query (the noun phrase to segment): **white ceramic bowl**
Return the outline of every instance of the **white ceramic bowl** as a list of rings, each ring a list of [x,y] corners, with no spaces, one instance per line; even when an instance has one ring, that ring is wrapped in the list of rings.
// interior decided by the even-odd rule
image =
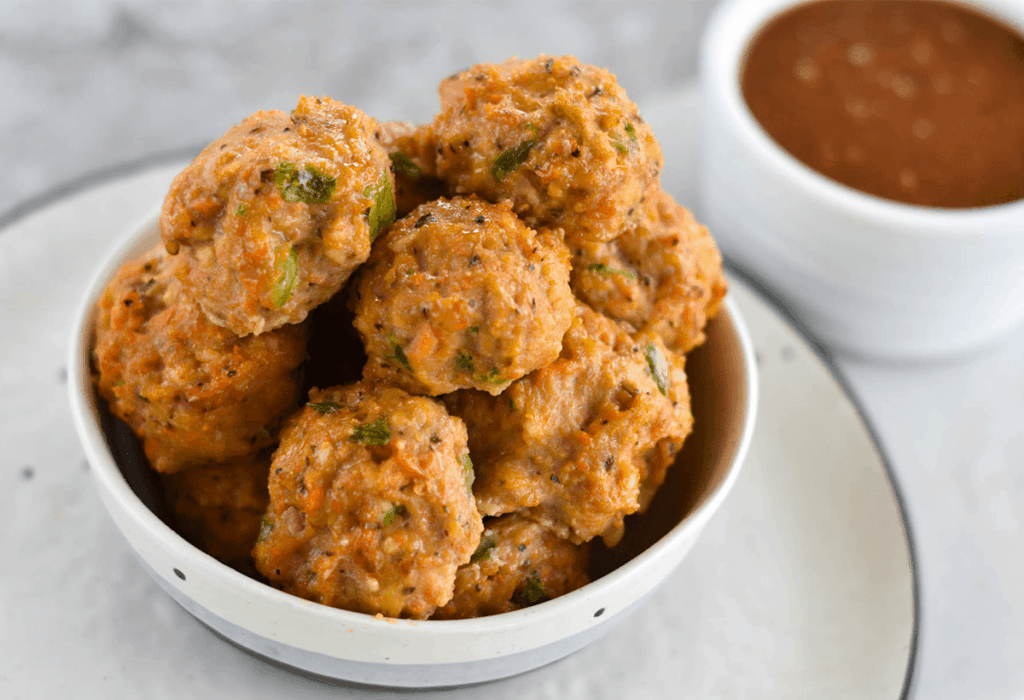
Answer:
[[[700,212],[726,255],[772,287],[817,336],[839,349],[860,355],[894,359],[913,359],[956,354],[994,340],[1024,319],[1024,201],[967,210],[945,210],[897,203],[851,189],[817,173],[788,154],[763,131],[743,100],[739,81],[746,48],[763,24],[802,0],[728,0],[717,9],[705,33],[700,56],[701,103]],[[1024,4],[1018,0],[972,0],[969,5],[1020,29],[1024,27]]]
[[[410,687],[449,686],[490,680],[524,672],[566,656],[602,635],[665,579],[689,550],[734,483],[751,436],[758,393],[753,348],[736,307],[728,301],[708,330],[709,342],[687,358],[697,426],[680,456],[689,468],[675,467],[648,512],[627,524],[627,535],[620,547],[597,556],[597,566],[611,571],[585,587],[560,598],[516,612],[472,620],[448,621],[395,621],[327,607],[283,593],[232,570],[187,543],[161,520],[156,482],[127,427],[112,421],[93,389],[90,366],[95,301],[118,266],[153,246],[159,239],[154,215],[130,230],[122,243],[109,255],[84,294],[71,336],[69,392],[74,418],[104,504],[146,570],[184,608],[223,637],[267,659],[317,675],[370,685]]]

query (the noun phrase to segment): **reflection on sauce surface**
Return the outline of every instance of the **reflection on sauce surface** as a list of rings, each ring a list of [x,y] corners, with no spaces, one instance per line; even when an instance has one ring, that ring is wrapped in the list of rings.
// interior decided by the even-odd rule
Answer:
[[[961,208],[995,205],[1024,199],[1024,39],[999,23],[955,5],[934,0],[825,0],[800,6],[772,20],[752,41],[741,76],[743,96],[755,117],[778,144],[808,166],[848,186],[892,200],[934,207]]]

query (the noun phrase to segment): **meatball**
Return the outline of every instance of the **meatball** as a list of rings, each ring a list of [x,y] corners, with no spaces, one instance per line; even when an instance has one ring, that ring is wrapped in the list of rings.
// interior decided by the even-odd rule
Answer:
[[[612,321],[580,303],[577,316],[564,339],[559,359],[515,382],[499,398],[475,391],[459,391],[445,398],[449,410],[467,423],[471,456],[476,466],[475,494],[480,512],[487,516],[516,512],[554,530],[559,536],[580,544],[600,534],[610,547],[622,537],[624,517],[647,505],[693,425],[683,358],[669,351],[653,332],[631,333],[630,326]]]
[[[267,450],[251,458],[163,476],[167,501],[174,516],[176,531],[198,548],[222,562],[244,573],[255,574],[251,553],[259,533],[261,520],[269,503],[268,484],[270,456]]]
[[[373,238],[395,217],[389,158],[373,138],[376,122],[356,109],[327,98],[303,97],[290,115],[275,110],[253,114],[206,148],[173,182],[164,204],[159,224],[168,252],[182,256],[178,277],[212,320],[239,335],[257,334],[304,320],[309,311],[335,294],[355,268],[367,259]]]
[[[108,401],[112,413],[126,422],[141,439],[151,464],[158,472],[171,473],[205,464],[247,458],[273,443],[282,418],[297,405],[302,378],[300,366],[306,356],[307,325],[292,325],[264,335],[241,338],[211,322],[195,302],[188,297],[174,275],[174,260],[157,248],[135,261],[123,265],[108,284],[98,302],[94,356],[98,392]]]
[[[363,378],[385,381],[418,394],[438,395],[462,388],[477,388],[497,395],[512,381],[554,360],[560,352],[562,338],[575,312],[569,284],[569,252],[558,233],[543,229],[535,232],[518,220],[507,203],[495,205],[475,197],[436,201],[421,206],[394,225],[374,247],[370,260],[359,271],[353,300],[354,323],[362,338],[369,358]]]
[[[704,326],[715,314],[728,288],[723,274],[721,256],[707,229],[696,221],[691,213],[662,191],[658,191],[641,207],[642,221],[607,243],[575,241],[571,245],[573,254],[571,284],[575,295],[600,312],[614,319],[627,321],[635,327],[657,332],[669,348],[678,353],[685,353],[704,342]]]
[[[487,521],[481,541],[469,564],[460,567],[457,573],[454,597],[449,603],[435,612],[433,619],[470,618],[513,611],[558,597],[589,583],[587,572],[589,544],[576,545],[559,537],[539,524],[514,514]]]
[[[398,217],[405,216],[419,205],[440,198],[444,193],[444,183],[436,175],[436,140],[429,125],[416,126],[407,122],[382,122],[373,135],[388,154],[392,162],[395,185],[394,192]]]
[[[310,403],[288,421],[273,460],[269,483],[271,502],[254,552],[257,569],[282,590],[323,604],[361,612],[423,619],[451,599],[457,567],[467,562],[478,545],[483,526],[470,491],[473,475],[464,423],[448,415],[439,401],[411,396],[396,388],[360,383],[310,393]]]
[[[532,60],[512,59],[500,64],[480,64],[444,80],[440,87],[441,111],[432,123],[437,142],[437,170],[454,194],[475,193],[491,201],[510,200],[526,224],[563,227],[568,234],[592,240],[609,240],[635,220],[635,210],[648,190],[657,186],[663,157],[650,128],[609,71],[582,64],[573,57],[542,57]]]

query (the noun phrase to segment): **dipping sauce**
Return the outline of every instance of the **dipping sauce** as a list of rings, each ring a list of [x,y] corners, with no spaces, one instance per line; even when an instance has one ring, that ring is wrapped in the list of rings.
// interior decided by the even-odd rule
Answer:
[[[800,6],[775,18],[752,40],[741,75],[742,94],[755,117],[777,143],[804,164],[845,185],[891,200],[934,207],[961,208],[988,206],[1024,199],[1024,39],[1005,26],[961,6],[935,0],[825,0]]]

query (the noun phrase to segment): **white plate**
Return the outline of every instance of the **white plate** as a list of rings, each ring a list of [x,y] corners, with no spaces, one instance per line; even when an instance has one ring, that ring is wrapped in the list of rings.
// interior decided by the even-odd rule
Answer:
[[[905,698],[916,652],[916,587],[912,555],[897,492],[868,428],[826,363],[760,296],[734,276],[732,287],[760,354],[761,390],[758,423],[746,463],[732,494],[685,562],[636,614],[598,643],[565,660],[529,674],[486,686],[422,694],[431,698],[612,698],[709,697],[764,698]],[[4,339],[0,346],[0,443],[3,447],[0,544],[6,559],[0,570],[0,696],[102,698],[144,695],[148,697],[337,697],[336,689],[260,662],[215,637],[163,594],[116,535],[85,472],[60,382],[69,318],[89,274],[116,235],[160,197],[183,163],[178,162],[60,197],[44,208],[24,212],[0,232],[0,310]],[[346,697],[380,697],[380,692],[349,687]]]

